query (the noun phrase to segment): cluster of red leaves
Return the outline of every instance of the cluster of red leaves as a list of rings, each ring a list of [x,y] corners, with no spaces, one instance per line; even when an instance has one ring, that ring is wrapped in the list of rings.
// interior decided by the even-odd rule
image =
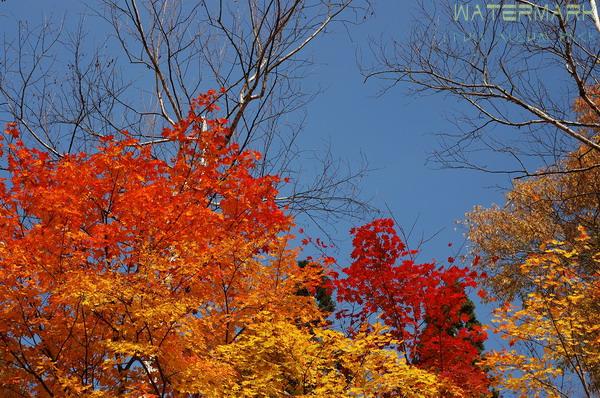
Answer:
[[[195,113],[195,109],[215,110],[213,91],[195,100],[188,116],[173,127],[163,130],[163,136],[178,147],[171,162],[156,159],[151,152],[151,146],[140,146],[135,138],[116,139],[112,136],[104,136],[97,153],[66,155],[58,162],[50,160],[47,153],[26,147],[20,139],[9,146],[8,163],[12,189],[3,195],[3,201],[15,203],[47,228],[67,223],[86,232],[93,247],[103,247],[114,242],[128,242],[131,237],[148,236],[158,243],[175,235],[199,233],[197,225],[204,225],[203,234],[223,235],[218,229],[228,230],[244,228],[243,234],[249,239],[253,236],[276,233],[290,226],[292,221],[275,203],[277,176],[256,178],[250,174],[259,153],[249,151],[240,153],[237,145],[228,143],[230,132],[222,119],[205,119]],[[217,204],[220,211],[213,211]]]
[[[354,236],[353,241],[352,264],[343,270],[345,275],[334,282],[337,289],[338,301],[356,304],[361,308],[357,313],[350,314],[346,311],[339,311],[338,316],[352,318],[354,322],[365,322],[369,316],[377,314],[390,329],[411,363],[445,377],[475,396],[487,393],[489,384],[485,372],[475,364],[480,354],[478,347],[487,337],[479,325],[468,325],[469,319],[461,310],[467,301],[466,288],[475,286],[474,274],[465,269],[456,266],[440,267],[432,263],[417,264],[409,258],[414,253],[408,250],[395,232],[393,220],[380,219],[350,231]]]

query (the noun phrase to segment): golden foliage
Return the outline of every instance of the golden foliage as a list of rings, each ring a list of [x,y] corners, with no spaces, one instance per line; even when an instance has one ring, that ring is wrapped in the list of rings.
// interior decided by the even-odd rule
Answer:
[[[506,303],[495,311],[496,331],[512,346],[520,347],[527,355],[521,354],[514,350],[493,353],[488,356],[486,364],[501,377],[497,378],[498,386],[501,391],[515,391],[523,397],[561,397],[579,395],[590,397],[599,392],[600,370],[600,272],[583,273],[581,263],[591,261],[598,267],[600,263],[600,251],[591,252],[590,239],[584,228],[579,228],[580,236],[571,244],[553,241],[543,245],[540,253],[530,255],[518,269],[519,276],[535,287],[526,296],[519,307]]]
[[[336,331],[320,329],[308,330],[273,318],[272,314],[264,313],[233,344],[223,345],[217,350],[223,361],[234,368],[236,376],[225,389],[225,396],[238,397],[271,397],[288,395],[310,397],[383,397],[387,396],[420,398],[439,397],[444,386],[435,375],[410,365],[394,351],[384,348],[394,341],[378,323],[371,332],[362,331],[351,339]]]

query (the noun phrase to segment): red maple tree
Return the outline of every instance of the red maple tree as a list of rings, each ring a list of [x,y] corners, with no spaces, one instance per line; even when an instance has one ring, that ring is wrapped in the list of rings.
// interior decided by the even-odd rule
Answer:
[[[409,362],[446,378],[474,396],[489,394],[489,383],[485,372],[477,364],[482,343],[486,338],[486,334],[479,325],[469,324],[470,318],[462,309],[469,300],[465,291],[469,287],[475,287],[474,273],[454,265],[444,267],[431,263],[416,263],[408,256],[416,252],[410,252],[395,232],[393,220],[379,219],[360,227],[352,229],[353,241],[352,264],[343,270],[346,276],[336,278],[334,284],[337,289],[338,301],[357,304],[360,309],[356,312],[345,310],[339,311],[338,316],[351,318],[353,325],[365,323],[371,315],[379,315],[398,341]]]

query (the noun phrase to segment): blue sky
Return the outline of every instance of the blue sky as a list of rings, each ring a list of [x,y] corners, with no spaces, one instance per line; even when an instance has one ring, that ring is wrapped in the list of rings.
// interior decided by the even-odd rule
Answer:
[[[357,65],[356,54],[360,51],[368,59],[368,44],[371,39],[386,39],[406,40],[410,31],[412,6],[402,1],[380,1],[375,6],[375,13],[362,24],[346,30],[337,25],[307,49],[307,54],[315,62],[305,83],[308,88],[321,88],[323,92],[308,105],[305,128],[298,143],[302,150],[318,149],[328,144],[336,157],[351,163],[365,155],[372,170],[363,181],[362,189],[366,197],[372,198],[375,206],[385,210],[386,203],[400,223],[409,228],[418,216],[415,233],[429,235],[441,230],[440,234],[425,246],[421,260],[442,259],[455,255],[455,251],[464,241],[463,230],[455,224],[475,205],[489,206],[493,202],[502,203],[503,193],[494,186],[509,186],[510,181],[504,176],[457,170],[440,170],[426,164],[429,153],[437,148],[435,133],[453,129],[447,118],[465,109],[453,99],[438,96],[416,97],[407,95],[406,87],[401,85],[382,96],[377,95],[381,86],[377,81],[364,82]],[[1,21],[25,19],[38,23],[43,16],[52,15],[56,18],[67,12],[67,23],[76,23],[78,14],[83,11],[83,2],[62,0],[57,1],[8,0],[0,5]],[[340,240],[339,257],[343,264],[350,250],[348,237],[349,224],[341,222],[337,227],[336,238]],[[101,24],[90,23],[87,27],[93,35],[102,35]],[[489,317],[481,309],[481,317],[485,321]],[[10,36],[12,32],[4,27],[3,34]],[[309,230],[309,234],[319,235],[317,230]],[[447,247],[449,242],[455,243],[452,248]]]
[[[364,153],[372,170],[362,186],[366,196],[373,197],[375,204],[384,210],[386,202],[399,222],[408,228],[419,217],[416,231],[428,234],[444,229],[427,247],[423,257],[447,258],[449,241],[459,245],[463,240],[462,230],[455,230],[456,222],[476,204],[487,206],[494,202],[502,202],[503,194],[496,186],[511,186],[508,177],[471,171],[441,170],[426,162],[429,154],[438,147],[436,133],[453,131],[454,127],[448,121],[455,113],[467,110],[453,98],[435,95],[422,97],[409,96],[407,86],[399,85],[380,96],[381,83],[374,80],[364,83],[356,61],[356,52],[360,50],[368,62],[368,44],[371,39],[407,40],[411,22],[410,7],[400,2],[381,2],[376,5],[375,15],[361,25],[353,27],[349,34],[345,31],[337,31],[323,37],[311,48],[317,62],[313,78],[325,89],[309,106],[307,123],[301,142],[306,147],[316,147],[323,143],[330,143],[336,155],[344,159],[355,159]]]

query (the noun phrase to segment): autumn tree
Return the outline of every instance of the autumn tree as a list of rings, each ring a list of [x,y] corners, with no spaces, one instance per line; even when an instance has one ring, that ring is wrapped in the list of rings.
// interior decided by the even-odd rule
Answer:
[[[162,397],[175,391],[198,391],[219,381],[223,372],[213,357],[211,348],[233,342],[257,313],[270,310],[280,318],[313,320],[316,315],[313,297],[299,297],[295,293],[301,285],[309,288],[321,278],[318,267],[297,267],[296,251],[287,246],[292,220],[276,203],[276,176],[252,177],[250,172],[259,155],[228,143],[229,130],[221,120],[206,120],[194,111],[212,106],[217,93],[211,93],[196,100],[188,118],[163,131],[163,137],[178,145],[178,152],[170,162],[154,158],[150,148],[133,138],[118,140],[107,135],[96,152],[67,155],[55,162],[47,153],[26,147],[13,126],[7,131],[16,139],[4,148],[9,173],[2,186],[2,325],[0,336],[5,372],[2,385],[28,386],[28,393],[39,396],[95,394],[109,396],[148,392]]]
[[[353,241],[352,264],[343,270],[344,274],[335,281],[338,292],[338,300],[358,305],[357,311],[343,310],[337,316],[351,318],[351,331],[361,327],[374,315],[378,315],[399,343],[399,349],[410,363],[439,375],[451,385],[459,388],[468,396],[476,397],[489,395],[487,376],[479,364],[481,343],[487,338],[480,325],[474,322],[465,309],[469,302],[464,289],[474,286],[474,274],[456,266],[443,267],[430,263],[418,264],[408,257],[410,253],[395,232],[392,219],[381,219],[352,230],[354,237]],[[447,391],[449,397],[454,393]]]
[[[597,330],[600,324],[596,293],[600,267],[596,257],[600,247],[598,216],[600,207],[599,196],[598,152],[583,145],[566,155],[558,167],[542,168],[529,179],[518,181],[507,195],[504,206],[477,207],[466,216],[473,253],[478,257],[477,267],[490,275],[486,282],[493,297],[500,305],[496,312],[497,331],[506,338],[510,348],[490,355],[490,367],[498,373],[501,387],[524,394],[545,394],[563,397],[576,395],[593,396],[598,394],[600,376],[597,364]],[[581,123],[591,123],[598,119],[591,106],[581,97],[574,105]],[[597,140],[598,129],[588,129],[585,133]],[[587,92],[594,93],[598,90],[591,86]]]
[[[599,293],[600,273],[597,268],[600,263],[600,253],[597,246],[590,252],[593,241],[584,228],[580,227],[578,236],[571,243],[554,241],[542,243],[539,254],[531,254],[518,268],[519,275],[534,286],[521,302],[504,302],[495,312],[496,331],[510,344],[507,350],[489,353],[486,363],[497,376],[494,380],[502,391],[511,391],[524,396],[570,397],[574,396],[595,397],[600,393],[600,322]],[[597,271],[589,272],[584,265],[594,265]]]

